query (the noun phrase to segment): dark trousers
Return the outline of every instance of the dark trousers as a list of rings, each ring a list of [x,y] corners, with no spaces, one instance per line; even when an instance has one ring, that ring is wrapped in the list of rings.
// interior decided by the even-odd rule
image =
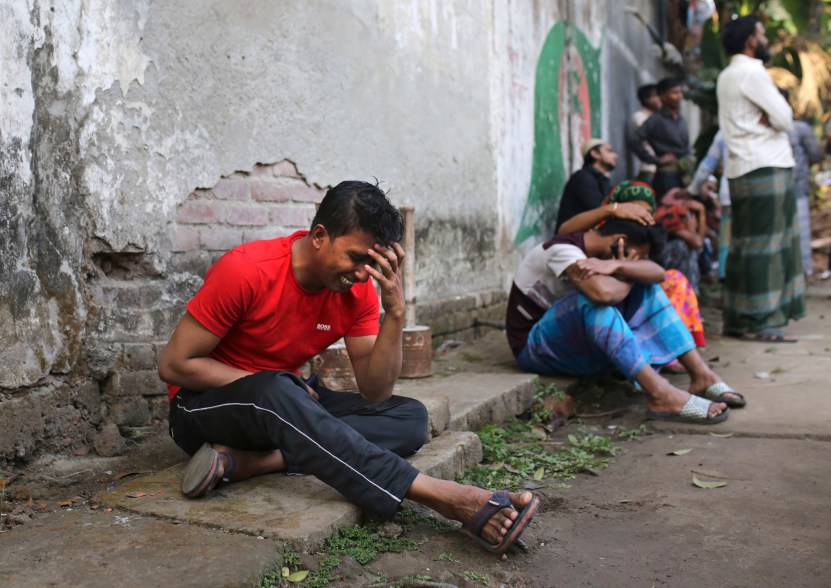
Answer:
[[[241,450],[281,450],[287,465],[287,472],[313,475],[337,490],[352,502],[387,516],[394,514],[418,473],[417,469],[399,456],[414,454],[426,440],[428,418],[426,408],[417,400],[395,396],[384,402],[370,403],[354,393],[335,392],[309,381],[321,397],[316,401],[306,390],[301,379],[292,373],[267,371],[242,378],[221,388],[202,391],[182,390],[170,404],[170,434],[178,445],[191,456],[205,442],[222,444]]]
[[[670,190],[674,188],[683,187],[682,176],[680,172],[662,172],[658,171],[655,175],[652,182],[658,201]]]

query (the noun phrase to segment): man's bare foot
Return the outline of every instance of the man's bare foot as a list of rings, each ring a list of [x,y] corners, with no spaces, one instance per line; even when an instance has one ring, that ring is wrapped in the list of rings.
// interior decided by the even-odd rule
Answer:
[[[477,487],[462,485],[455,482],[437,479],[419,473],[408,492],[407,497],[431,508],[447,518],[461,522],[467,527],[474,516],[491,498],[492,492]],[[515,509],[505,508],[490,518],[481,530],[479,536],[492,544],[499,544],[510,529],[517,517],[519,511],[526,507],[533,499],[531,492],[509,493],[509,498]]]
[[[658,413],[679,414],[689,399],[690,394],[672,385],[658,374],[647,363],[635,378],[645,391],[647,398],[647,408],[649,412]],[[708,418],[715,418],[727,409],[727,405],[721,402],[712,402],[708,409]],[[710,383],[718,382],[718,377],[711,371],[714,378]],[[706,375],[703,379],[699,378],[697,382],[710,380]]]

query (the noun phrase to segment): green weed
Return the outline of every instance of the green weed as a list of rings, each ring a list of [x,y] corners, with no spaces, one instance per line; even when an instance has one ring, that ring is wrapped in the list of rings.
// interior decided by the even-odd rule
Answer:
[[[467,470],[459,482],[489,488],[519,489],[528,479],[568,480],[583,472],[605,468],[619,449],[613,445],[611,438],[594,434],[581,426],[577,433],[568,435],[569,446],[565,448],[553,448],[543,445],[540,440],[532,435],[533,423],[513,419],[502,426],[486,425],[478,434],[483,446],[483,463]]]
[[[480,582],[486,586],[489,581],[489,575],[480,573],[473,571],[465,571],[463,574],[467,579],[473,582]]]
[[[459,564],[462,562],[453,556],[453,555],[449,553],[443,552],[434,561],[445,561]]]
[[[622,440],[627,441],[634,441],[639,439],[647,434],[647,429],[645,425],[642,424],[637,427],[633,429],[618,428],[615,432],[616,437]]]

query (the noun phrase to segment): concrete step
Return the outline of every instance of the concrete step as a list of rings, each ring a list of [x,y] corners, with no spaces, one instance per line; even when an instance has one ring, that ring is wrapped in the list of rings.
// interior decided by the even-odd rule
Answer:
[[[178,489],[185,461],[168,469],[127,482],[114,489],[99,494],[93,500],[102,506],[121,509],[147,517],[154,517],[276,540],[289,541],[302,548],[310,548],[320,544],[339,527],[357,523],[360,519],[360,509],[345,499],[333,489],[311,476],[269,475],[222,487],[214,491],[207,499],[195,500],[184,498]],[[410,461],[426,474],[449,479],[457,478],[468,464],[480,462],[482,455],[481,445],[475,433],[447,431],[428,444]]]
[[[539,377],[533,374],[492,372],[490,373],[459,373],[443,377],[433,377],[421,379],[403,379],[398,382],[395,389],[396,394],[419,399],[428,406],[428,410],[440,399],[447,397],[449,412],[447,429],[457,431],[474,431],[489,423],[497,423],[502,422],[527,410],[533,402],[533,396],[539,383]],[[433,421],[433,427],[442,423],[438,418]]]

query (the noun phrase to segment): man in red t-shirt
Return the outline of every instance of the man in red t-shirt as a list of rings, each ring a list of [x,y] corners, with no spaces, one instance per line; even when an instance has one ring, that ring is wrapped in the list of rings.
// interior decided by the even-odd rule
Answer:
[[[404,253],[398,242],[404,233],[400,214],[378,187],[364,182],[343,182],[327,192],[308,231],[299,231],[288,237],[248,243],[229,251],[208,272],[201,290],[190,301],[161,358],[158,372],[170,389],[170,432],[176,443],[192,457],[183,472],[182,493],[191,498],[205,496],[218,484],[281,471],[314,475],[357,504],[391,517],[406,496],[465,524],[489,551],[503,553],[515,542],[538,508],[538,500],[529,493],[496,493],[423,475],[403,458],[422,447],[427,433],[427,411],[419,401],[391,395],[401,369],[404,304],[400,268]],[[360,393],[333,392],[320,385],[314,376],[306,383],[296,374],[302,364],[343,336]],[[379,284],[385,316],[379,327],[378,297],[370,277]]]

